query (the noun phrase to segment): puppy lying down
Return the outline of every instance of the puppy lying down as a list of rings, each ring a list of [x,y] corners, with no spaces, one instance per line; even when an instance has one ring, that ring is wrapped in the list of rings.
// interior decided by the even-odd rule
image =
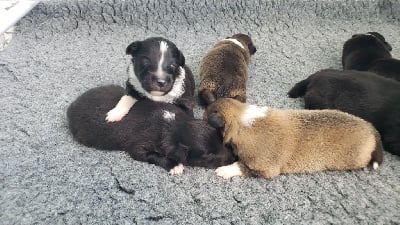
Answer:
[[[211,125],[221,130],[224,139],[224,143],[232,145],[240,160],[230,165],[219,167],[216,171],[217,175],[226,179],[236,176],[257,176],[267,178],[271,178],[280,174],[293,173],[307,173],[326,170],[346,170],[364,168],[371,162],[376,170],[381,163],[383,155],[379,133],[367,122],[359,118],[346,113],[334,110],[289,110],[271,109],[243,103],[233,99],[219,99],[209,106],[205,113],[205,117]]]
[[[192,119],[184,110],[173,104],[152,101],[148,99],[137,101],[135,105],[123,119],[121,123],[109,123],[104,120],[104,116],[119,100],[124,94],[124,90],[121,86],[110,85],[91,89],[80,96],[69,106],[67,113],[69,128],[75,140],[87,146],[105,150],[122,150],[128,152],[133,159],[157,165],[168,170],[172,174],[179,174],[183,172],[183,165],[213,168],[234,162],[234,157],[231,151],[222,144],[222,139],[217,130],[208,125],[205,121]]]
[[[217,42],[213,48],[208,51],[199,64],[199,72],[200,82],[198,94],[200,104],[206,106],[210,104],[218,98],[228,97],[233,98],[246,103],[246,89],[248,77],[248,66],[250,62],[250,57],[255,54],[256,48],[253,44],[252,39],[247,35],[239,33]]]
[[[307,78],[297,83],[288,93],[289,97],[294,98],[304,96],[305,109],[335,109],[346,112],[359,117],[373,124],[380,133],[383,145],[385,150],[393,154],[400,155],[400,82],[369,72],[350,70],[337,70],[327,69],[318,71]]]
[[[342,54],[342,61],[343,69],[347,70],[351,70],[370,71],[382,76],[400,81],[400,60],[393,58],[391,54],[392,46],[386,41],[384,36],[377,32],[369,32],[362,34],[355,34],[348,40],[344,44]]]
[[[115,122],[119,121],[125,116],[138,100],[146,99],[150,99],[154,101],[161,102],[172,103],[177,105],[193,116],[193,108],[195,103],[194,96],[195,84],[193,75],[190,69],[185,64],[185,57],[175,44],[167,39],[160,37],[152,37],[141,41],[136,41],[131,43],[126,49],[126,54],[131,56],[130,62],[127,70],[128,76],[126,83],[126,94],[122,96],[114,108],[110,109],[105,118],[107,122]]]

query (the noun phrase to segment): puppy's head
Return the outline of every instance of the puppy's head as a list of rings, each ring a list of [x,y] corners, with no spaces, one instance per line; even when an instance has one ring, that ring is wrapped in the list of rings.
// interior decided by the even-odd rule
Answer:
[[[213,127],[219,129],[224,129],[228,121],[237,120],[239,120],[240,115],[244,108],[246,104],[242,103],[237,100],[230,98],[222,98],[217,100],[208,106],[204,113],[203,118],[205,120]]]
[[[245,46],[246,46],[251,56],[252,55],[257,51],[257,50],[252,41],[252,40],[249,35],[244,34],[240,33],[236,34],[232,35],[234,36],[228,37],[226,38],[229,39],[235,39],[237,40]]]
[[[348,54],[353,51],[361,50],[366,47],[371,48],[371,47],[376,48],[376,51],[383,51],[382,53],[390,54],[390,52],[392,49],[391,45],[390,45],[380,33],[376,32],[367,32],[369,33],[361,34],[357,34],[353,35],[350,39],[345,42],[343,49],[343,54]]]
[[[185,64],[185,59],[181,51],[177,48],[175,44],[165,38],[157,37],[149,38],[143,41],[137,41],[130,44],[126,49],[126,54],[131,55],[132,56],[130,68],[132,66],[134,67],[129,70],[133,69],[134,75],[130,74],[130,76],[135,76],[144,90],[154,95],[164,95],[172,89],[175,81],[180,74]]]

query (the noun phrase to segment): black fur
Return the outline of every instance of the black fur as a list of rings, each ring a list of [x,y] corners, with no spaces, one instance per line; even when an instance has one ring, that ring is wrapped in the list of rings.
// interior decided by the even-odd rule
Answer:
[[[91,89],[80,96],[68,107],[67,114],[70,130],[75,140],[87,146],[107,150],[123,150],[127,152],[135,159],[157,165],[169,170],[180,163],[185,165],[212,168],[233,163],[235,159],[231,150],[222,145],[222,139],[216,130],[203,121],[194,119],[176,105],[160,102],[156,102],[146,99],[136,102],[127,115],[119,123],[107,123],[104,118],[106,113],[115,106],[124,93],[124,89],[118,86],[111,85]],[[164,109],[175,114],[175,120],[168,121],[163,117]]]
[[[337,109],[360,117],[372,123],[380,133],[385,150],[394,154],[400,155],[400,83],[394,80],[379,76],[374,73],[350,70],[349,71],[327,70],[323,70],[313,74],[306,79],[296,84],[288,93],[289,97],[294,98],[304,96],[305,106],[306,109]]]
[[[342,56],[342,61],[343,69],[347,70],[351,70],[370,71],[389,78],[395,79],[400,81],[400,60],[393,59],[391,54],[392,46],[387,42],[383,36],[377,32],[369,32],[365,34],[357,34],[352,36],[352,38],[346,41],[343,47]]]
[[[369,32],[365,34],[356,34],[352,36],[352,38],[346,41],[343,47],[342,56],[342,61],[343,69],[348,70],[355,70],[366,71],[374,60],[388,58],[392,57],[390,52],[392,48],[389,43],[387,43],[384,37],[380,34],[376,32]]]
[[[393,79],[400,81],[400,60],[392,58],[386,58],[382,59],[378,59],[371,63],[370,68],[369,66],[368,71],[370,71],[385,77]]]
[[[141,87],[148,93],[155,91],[161,91],[167,93],[171,90],[180,72],[180,66],[185,70],[185,76],[184,85],[185,91],[181,96],[177,96],[171,103],[174,103],[193,115],[193,110],[195,103],[194,95],[195,83],[193,75],[189,67],[185,66],[185,58],[182,52],[178,49],[174,43],[162,37],[153,37],[140,41],[136,41],[130,44],[126,49],[126,53],[132,56],[131,62],[133,66],[133,70],[134,74],[140,82]],[[164,82],[160,83],[154,74],[157,69],[160,58],[160,42],[162,41],[166,42],[168,46],[162,66],[162,70],[165,76]],[[126,83],[127,93],[136,99],[141,99],[146,98],[146,94],[139,91],[138,86],[137,88],[130,77]]]

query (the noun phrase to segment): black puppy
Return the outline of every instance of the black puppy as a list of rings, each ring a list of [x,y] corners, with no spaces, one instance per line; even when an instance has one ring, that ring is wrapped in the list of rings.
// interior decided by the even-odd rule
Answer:
[[[129,111],[136,101],[147,98],[159,102],[173,103],[187,111],[189,115],[193,115],[193,108],[195,103],[194,96],[195,83],[193,75],[191,71],[185,64],[185,58],[181,51],[177,48],[175,44],[165,38],[159,37],[154,37],[141,41],[137,41],[130,44],[126,49],[126,53],[132,56],[131,62],[128,68],[128,79],[126,83],[126,89],[127,93],[123,96],[115,107],[107,113],[106,121],[111,122],[120,121]]]
[[[372,62],[378,59],[383,59],[392,58],[391,53],[392,48],[390,44],[386,42],[385,38],[377,32],[370,32],[363,34],[356,34],[352,36],[352,38],[346,41],[343,47],[342,56],[342,65],[344,70],[356,70],[365,71],[369,69]]]
[[[392,47],[379,32],[369,32],[365,34],[357,34],[353,35],[350,39],[346,41],[343,47],[342,56],[342,61],[343,69],[348,70],[352,70],[369,71],[374,72],[380,75],[400,81],[400,60],[394,59],[391,54]]]
[[[400,83],[394,80],[379,76],[373,73],[351,70],[344,71],[332,70],[323,70],[313,74],[306,79],[299,82],[288,93],[289,97],[294,98],[304,96],[305,106],[306,109],[337,109],[360,117],[372,123],[380,133],[385,150],[394,154],[400,155]]]
[[[176,105],[144,99],[136,102],[134,106],[121,123],[107,123],[104,119],[105,113],[112,108],[124,94],[124,88],[114,85],[110,85],[91,89],[80,96],[70,105],[67,111],[67,116],[70,130],[75,140],[87,146],[107,150],[123,150],[127,152],[136,160],[143,161],[160,166],[168,170],[173,174],[183,173],[183,165],[213,168],[232,163],[235,159],[231,150],[222,145],[222,139],[216,130],[203,121],[194,119]]]

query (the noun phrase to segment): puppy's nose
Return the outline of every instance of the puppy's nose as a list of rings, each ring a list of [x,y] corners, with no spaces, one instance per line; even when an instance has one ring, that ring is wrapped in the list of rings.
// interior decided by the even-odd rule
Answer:
[[[164,87],[166,84],[167,83],[166,80],[160,79],[159,80],[158,78],[157,83],[159,87]]]

